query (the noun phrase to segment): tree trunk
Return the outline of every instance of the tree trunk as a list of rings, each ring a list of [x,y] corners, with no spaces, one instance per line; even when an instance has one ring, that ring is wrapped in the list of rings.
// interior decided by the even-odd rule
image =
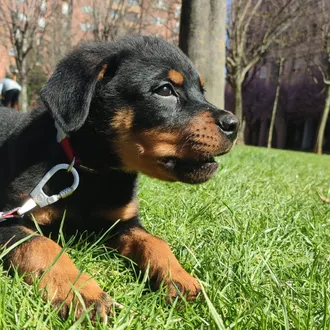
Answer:
[[[262,146],[262,147],[266,146],[267,139],[268,125],[268,121],[264,119],[262,119],[260,125],[260,130],[259,137],[258,146]]]
[[[208,63],[208,70],[205,75],[205,81],[207,93],[207,97],[210,102],[223,109],[224,109],[225,85],[225,72],[226,54],[225,50],[226,30],[226,0],[211,0],[210,17],[209,38],[208,49],[209,55],[207,65]]]
[[[60,50],[60,55],[62,59],[72,48],[71,42],[72,44],[72,22],[73,4],[73,0],[68,0],[67,3],[68,8],[67,12],[63,13],[62,11],[61,15],[61,19],[60,34],[61,35],[59,48]]]
[[[239,78],[238,78],[234,80],[233,90],[234,94],[234,104],[235,114],[238,119],[240,123],[240,127],[238,133],[238,143],[240,144],[244,144],[244,140],[243,121],[243,111],[242,82]]]
[[[192,28],[191,18],[192,14],[192,1],[188,0],[182,0],[181,13],[180,21],[179,42],[179,46],[182,51],[188,56],[189,56],[188,52],[190,40],[193,36],[191,35],[195,34],[195,33]]]
[[[315,152],[318,154],[322,154],[323,150],[323,143],[325,130],[327,122],[329,116],[330,108],[330,85],[327,85],[327,92],[326,99],[320,124],[317,137],[315,148]]]
[[[20,82],[22,88],[20,94],[20,112],[27,112],[28,110],[28,98],[27,87],[27,83],[26,78],[22,78]]]
[[[279,67],[279,71],[277,85],[275,97],[272,114],[270,126],[269,131],[268,139],[267,148],[271,148],[272,142],[273,133],[276,115],[278,104],[280,92],[282,75],[284,64],[284,59],[285,58],[281,57]]]
[[[28,102],[27,83],[27,68],[26,59],[23,59],[21,68],[20,73],[20,84],[22,88],[20,94],[20,109],[18,109],[22,112],[27,112],[28,110]]]
[[[210,8],[209,1],[197,0],[182,0],[182,7],[179,41],[179,46],[187,55],[190,58],[201,74],[204,74],[205,68],[207,67],[208,55],[208,44],[209,22],[209,16]]]
[[[179,47],[183,50],[196,66],[202,77],[205,80],[206,96],[208,100],[220,108],[224,108],[225,74],[225,47],[226,7],[226,0],[211,0],[207,1],[201,0],[183,0],[182,5],[180,30],[179,41]]]
[[[315,126],[313,120],[309,119],[306,119],[304,123],[303,136],[301,147],[302,150],[305,151],[309,151],[313,150],[313,145],[315,134]]]
[[[284,114],[282,110],[280,113],[277,113],[277,117],[275,122],[276,136],[276,148],[280,149],[284,149],[286,148],[287,136],[287,122]]]

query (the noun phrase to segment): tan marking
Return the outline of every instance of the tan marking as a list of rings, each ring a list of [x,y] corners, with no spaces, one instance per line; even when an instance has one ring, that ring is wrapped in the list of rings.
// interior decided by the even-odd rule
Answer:
[[[127,171],[134,171],[141,172],[147,175],[168,181],[177,181],[174,175],[165,171],[158,163],[160,157],[163,157],[176,154],[179,147],[178,138],[179,140],[179,135],[175,133],[161,132],[158,130],[150,130],[136,134],[132,134],[126,131],[126,134],[122,134],[119,138],[117,144],[116,142],[117,151]]]
[[[104,78],[104,75],[108,66],[107,64],[103,64],[102,67],[102,68],[97,77],[97,80],[100,81]]]
[[[58,219],[60,219],[61,215],[61,212],[53,206],[45,206],[47,207],[39,208],[38,208],[32,211],[33,216],[37,222],[38,224],[45,225],[49,224]]]
[[[116,150],[123,164],[126,171],[141,172],[150,176],[169,181],[176,181],[175,177],[167,172],[159,166],[157,157],[153,154],[158,151],[158,156],[162,153],[166,154],[166,149],[172,149],[173,152],[176,147],[178,136],[170,133],[164,133],[153,130],[147,131],[137,134],[132,132],[132,127],[134,116],[133,110],[128,108],[129,109],[121,109],[117,110],[111,121],[110,126],[117,134],[115,144]]]
[[[187,132],[191,153],[197,155],[202,158],[207,157],[220,153],[225,152],[232,146],[232,142],[223,134],[219,133],[219,130],[210,112],[205,111],[199,114],[192,119],[187,126]]]
[[[125,205],[115,209],[111,209],[103,211],[99,211],[98,210],[97,215],[101,216],[111,221],[118,221],[116,220],[126,221],[138,215],[138,202],[136,199],[129,202],[129,203]]]
[[[74,296],[72,289],[72,284],[78,290],[84,298],[85,302],[102,302],[103,293],[96,281],[87,274],[81,274],[67,254],[62,252],[61,247],[53,241],[45,237],[39,235],[31,240],[23,243],[13,250],[10,261],[13,266],[17,267],[19,274],[23,275],[26,282],[30,285],[36,278],[42,278],[39,284],[40,288],[46,290],[44,297],[49,299],[54,302],[59,301],[66,302],[67,305],[71,303]],[[101,306],[102,310],[101,314],[105,315],[107,306]]]
[[[207,111],[202,112],[197,115],[186,125],[184,129],[178,129],[170,131],[166,131],[158,128],[146,130],[138,133],[133,132],[132,126],[134,114],[132,109],[120,109],[115,114],[111,122],[111,127],[117,134],[115,145],[116,150],[123,164],[126,171],[141,172],[149,176],[168,181],[178,181],[175,173],[167,171],[161,163],[161,158],[166,157],[174,157],[182,159],[203,159],[208,158],[213,155],[228,150],[232,144],[225,135],[220,133],[211,113]]]
[[[182,137],[180,132],[163,132],[159,130],[153,129],[155,130],[151,130],[145,131],[140,133],[137,138],[139,142],[144,148],[144,156],[152,157],[156,157],[161,158],[159,157],[174,156],[179,156],[180,148],[182,143],[181,142]]]
[[[200,76],[200,81],[201,87],[204,87],[205,83],[205,82],[204,78]]]
[[[184,78],[183,74],[173,69],[172,69],[168,71],[168,76],[172,83],[179,86],[182,86],[184,82]]]
[[[117,130],[118,132],[119,130],[121,134],[127,134],[130,129],[131,129],[133,122],[134,117],[134,113],[132,109],[126,108],[128,109],[121,109],[116,112],[113,117],[110,124],[112,128]]]
[[[157,237],[150,234],[142,229],[134,229],[121,237],[120,241],[119,252],[125,256],[136,262],[139,268],[144,272],[149,266],[149,277],[155,281],[158,288],[163,281],[169,288],[169,296],[177,296],[175,288],[172,284],[172,281],[178,283],[181,287],[183,292],[188,294],[188,299],[194,299],[199,290],[199,285],[195,278],[194,278],[183,269],[165,241]]]

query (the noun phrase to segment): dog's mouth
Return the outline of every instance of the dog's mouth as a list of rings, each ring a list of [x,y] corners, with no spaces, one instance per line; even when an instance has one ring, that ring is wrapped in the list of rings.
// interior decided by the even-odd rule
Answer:
[[[187,183],[202,183],[210,179],[216,172],[218,168],[218,164],[213,157],[206,158],[201,160],[185,159],[181,159],[174,157],[164,157],[159,160],[159,164],[167,171],[175,174],[179,181]]]

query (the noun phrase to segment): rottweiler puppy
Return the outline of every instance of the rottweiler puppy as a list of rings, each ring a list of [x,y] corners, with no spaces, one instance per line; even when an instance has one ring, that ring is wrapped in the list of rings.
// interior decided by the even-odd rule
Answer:
[[[30,214],[6,220],[0,224],[0,244],[8,248],[25,237],[29,238],[6,255],[5,265],[16,268],[29,284],[41,275],[40,288],[45,289],[55,306],[62,305],[61,314],[65,318],[73,298],[72,284],[79,290],[87,306],[93,305],[95,312],[105,319],[110,310],[111,300],[88,274],[81,274],[69,257],[61,251],[61,247],[47,236],[58,232],[64,211],[66,215],[63,231],[69,235],[78,232],[103,232],[120,220],[114,227],[107,245],[135,262],[143,272],[150,263],[149,276],[156,288],[162,283],[168,286],[169,297],[177,296],[177,288],[189,299],[194,299],[200,290],[198,282],[183,269],[165,242],[149,233],[141,224],[138,213],[137,188],[137,178],[139,172],[160,180],[177,181],[193,184],[205,182],[215,174],[218,166],[214,158],[230,151],[235,141],[239,124],[234,115],[211,104],[204,97],[203,80],[188,58],[176,47],[159,38],[137,36],[124,38],[113,42],[82,45],[61,61],[40,94],[42,105],[30,113],[23,114],[4,108],[0,112],[0,211],[5,211],[22,205],[28,198],[31,191],[50,168],[57,164],[70,162],[56,138],[58,132],[56,126],[69,137],[73,152],[80,160],[80,185],[72,195],[44,208],[36,208],[31,212],[46,236],[36,234],[35,224]],[[52,179],[45,189],[45,193],[57,192],[71,184],[72,177],[64,171]]]

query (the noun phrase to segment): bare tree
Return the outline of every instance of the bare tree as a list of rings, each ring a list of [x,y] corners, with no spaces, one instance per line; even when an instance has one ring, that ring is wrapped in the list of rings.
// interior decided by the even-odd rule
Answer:
[[[272,140],[274,127],[275,123],[276,116],[278,105],[280,93],[281,84],[283,71],[284,64],[285,58],[283,57],[281,57],[279,61],[279,69],[277,83],[275,96],[272,113],[269,131],[267,147],[270,148],[271,148],[272,144]]]
[[[25,113],[28,109],[27,80],[28,73],[33,69],[39,59],[39,54],[43,47],[43,40],[48,19],[55,5],[55,0],[30,0],[20,1],[0,0],[0,18],[3,28],[1,38],[6,46],[13,49],[16,65],[18,72],[19,81],[22,87],[21,96],[21,105],[20,110]]]
[[[143,29],[142,24],[142,19],[145,7],[144,4],[145,0],[135,0],[132,6],[125,0],[80,0],[81,7],[85,10],[86,18],[84,22],[87,32],[91,32],[92,38],[96,41],[109,41],[119,36],[132,33],[139,33]]]
[[[234,93],[234,103],[235,113],[241,122],[243,121],[242,87],[248,72],[265,57],[270,47],[276,39],[289,29],[300,16],[307,0],[276,0],[272,1],[266,0],[233,0],[230,7],[227,32],[228,37],[227,50],[227,78],[233,89]],[[244,142],[242,128],[239,133],[239,141]]]
[[[42,55],[42,67],[47,76],[50,76],[54,70],[57,64],[66,54],[72,50],[76,40],[78,41],[81,39],[77,37],[75,41],[76,33],[72,27],[73,15],[73,0],[69,0],[60,2],[53,10],[51,14],[51,24],[47,24],[46,34],[43,39],[44,42]]]
[[[211,0],[207,1],[199,0],[183,0],[182,4],[181,21],[179,43],[180,48],[187,54],[200,72],[204,79],[207,92],[207,99],[223,109],[224,105],[225,71],[225,50],[226,4],[226,0]]]
[[[179,39],[179,32],[180,22],[179,22],[181,11],[181,0],[145,0],[142,2],[143,14],[141,18],[142,26],[141,32],[149,34],[158,34],[168,41],[174,44],[178,45]],[[161,20],[157,27],[151,23],[156,21]]]
[[[180,9],[179,0],[160,1],[154,0],[137,0],[133,1],[123,0],[75,0],[62,1],[62,6],[58,6],[57,10],[52,13],[53,22],[47,29],[47,34],[45,41],[44,53],[47,53],[47,60],[42,64],[48,74],[52,72],[57,62],[77,44],[82,40],[109,41],[126,34],[154,34],[159,32],[167,40],[174,42],[178,39],[178,27],[176,23],[180,12],[176,9]],[[79,29],[75,29],[73,23],[75,15],[79,17]]]
[[[317,68],[321,74],[325,89],[325,101],[323,111],[318,130],[315,148],[315,152],[318,154],[322,154],[323,150],[324,135],[329,116],[330,108],[330,4],[328,0],[317,0],[317,8],[312,9],[313,17],[315,20],[313,23],[314,34],[319,37],[318,42],[314,40],[314,49],[317,44],[318,46],[318,55],[314,53],[311,57],[311,60],[315,68]]]

